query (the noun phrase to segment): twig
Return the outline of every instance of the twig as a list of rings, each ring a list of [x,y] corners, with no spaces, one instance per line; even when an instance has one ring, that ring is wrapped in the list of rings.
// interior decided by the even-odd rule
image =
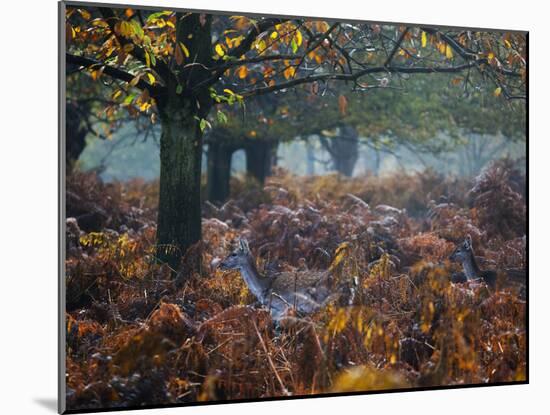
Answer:
[[[252,321],[254,327],[263,349],[265,353],[271,368],[275,375],[280,385],[283,395],[287,396],[291,395],[286,388],[276,369],[274,364],[268,351],[264,341],[259,331],[255,321]]]

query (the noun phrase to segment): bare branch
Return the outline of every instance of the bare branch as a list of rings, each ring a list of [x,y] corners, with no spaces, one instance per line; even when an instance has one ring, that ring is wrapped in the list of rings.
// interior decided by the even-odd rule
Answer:
[[[267,61],[284,60],[290,60],[301,59],[305,55],[293,54],[278,54],[274,55],[267,55],[259,56],[247,59],[229,61],[225,63],[219,67],[219,71],[222,72],[232,67],[255,63],[259,63]]]
[[[388,67],[380,66],[367,68],[356,72],[352,74],[334,74],[336,73],[326,74],[312,75],[265,87],[257,88],[245,91],[239,93],[245,97],[264,94],[296,86],[301,84],[319,81],[339,80],[340,81],[355,81],[361,77],[368,74],[381,73],[405,73],[409,74],[430,73],[457,73],[480,64],[480,61],[486,61],[483,59],[456,66],[442,67],[438,66],[430,67],[389,66]]]
[[[435,29],[429,28],[421,28],[424,32],[434,35],[439,35],[440,38],[451,47],[451,49],[461,56],[464,60],[470,61],[474,60],[479,62],[480,64],[484,64],[488,65],[495,71],[503,74],[509,76],[515,77],[519,77],[522,75],[520,73],[510,70],[502,68],[495,68],[491,66],[488,59],[482,59],[474,52],[465,48],[457,41],[452,37]]]
[[[407,26],[403,32],[402,32],[400,36],[396,42],[394,47],[388,56],[384,64],[384,66],[389,66],[393,58],[397,52],[400,48],[403,41],[409,30]]]

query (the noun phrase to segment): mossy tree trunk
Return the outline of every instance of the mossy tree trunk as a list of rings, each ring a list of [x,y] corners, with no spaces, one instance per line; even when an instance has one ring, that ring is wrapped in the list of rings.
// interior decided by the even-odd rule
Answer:
[[[162,131],[160,143],[160,186],[157,237],[158,243],[157,255],[161,261],[169,264],[174,270],[178,269],[180,259],[189,247],[201,239],[201,220],[200,189],[201,167],[201,134],[200,129],[188,105],[167,106],[161,113],[161,119]]]
[[[160,187],[157,232],[157,258],[185,276],[199,269],[201,257],[200,250],[189,250],[201,240],[201,196],[200,192],[202,149],[202,133],[199,120],[206,118],[213,104],[207,87],[199,87],[212,74],[204,68],[212,66],[211,23],[211,16],[207,15],[204,19],[198,14],[177,13],[176,18],[177,23],[176,30],[177,44],[184,43],[192,60],[203,65],[186,65],[186,60],[181,66],[172,61],[175,75],[168,80],[164,95],[157,97],[162,130],[160,144]],[[186,258],[186,262],[181,263],[182,257]]]

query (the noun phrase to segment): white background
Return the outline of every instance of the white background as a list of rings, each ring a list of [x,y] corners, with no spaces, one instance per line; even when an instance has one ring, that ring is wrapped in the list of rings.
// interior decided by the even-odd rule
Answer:
[[[0,98],[2,127],[0,135],[0,363],[0,411],[4,413],[53,414],[56,403],[57,331],[56,321],[57,297],[57,3],[53,0],[4,0],[1,13]],[[400,412],[408,415],[442,412],[447,415],[463,413],[542,413],[550,398],[549,337],[549,278],[546,263],[548,259],[548,215],[549,147],[550,137],[547,133],[549,117],[550,34],[547,20],[550,15],[541,2],[463,0],[454,2],[420,0],[364,1],[341,0],[323,3],[313,0],[279,0],[275,2],[244,0],[193,0],[145,1],[133,0],[134,4],[160,5],[165,4],[180,7],[378,20],[530,30],[530,241],[530,326],[530,355],[531,385],[500,387],[277,402],[143,411],[139,413],[246,414],[306,411],[321,414],[349,412],[353,413]]]

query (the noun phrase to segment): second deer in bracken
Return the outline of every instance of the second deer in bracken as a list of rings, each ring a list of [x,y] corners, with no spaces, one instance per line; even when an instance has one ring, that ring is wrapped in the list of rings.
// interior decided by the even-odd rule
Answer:
[[[470,235],[467,235],[464,241],[458,245],[449,258],[452,261],[460,262],[463,268],[463,273],[454,274],[452,278],[453,282],[465,282],[471,280],[483,280],[490,287],[494,289],[496,284],[497,275],[495,271],[491,270],[482,271],[479,267],[476,261],[472,245],[472,240]]]
[[[330,271],[317,271],[303,270],[291,272],[280,272],[263,275],[257,269],[255,260],[250,251],[247,240],[240,239],[238,248],[229,255],[218,265],[221,270],[239,270],[250,291],[258,300],[261,304],[269,308],[274,319],[279,319],[290,309],[294,308],[299,312],[305,314],[311,313],[318,309],[330,299]]]

